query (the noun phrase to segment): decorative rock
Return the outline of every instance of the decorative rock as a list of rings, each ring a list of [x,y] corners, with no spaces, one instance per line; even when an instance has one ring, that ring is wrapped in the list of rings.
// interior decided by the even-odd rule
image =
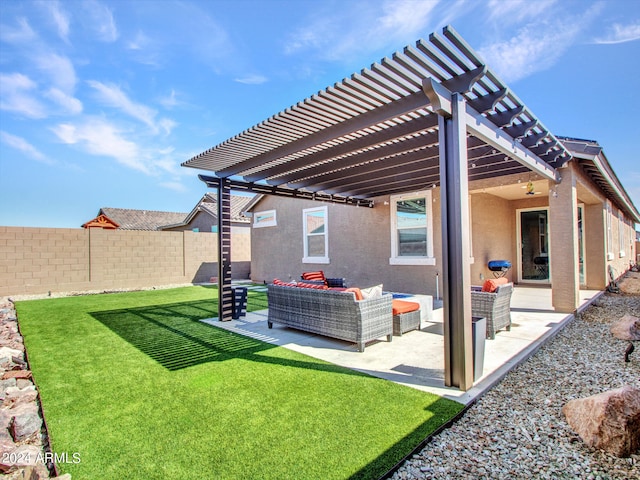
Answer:
[[[589,397],[580,399],[570,400],[562,409],[569,425],[583,440],[589,446],[600,449],[619,457],[626,457],[640,449],[640,389],[628,386],[620,388]]]
[[[28,465],[30,466],[25,466],[22,472],[21,471],[21,476],[17,477],[21,480],[40,480],[41,477],[39,475],[36,468],[34,466]]]
[[[21,358],[23,353],[19,350],[6,347],[0,347],[0,364],[3,364],[11,361],[14,356]]]
[[[3,403],[3,406],[14,407],[18,405],[36,401],[38,395],[34,385],[21,389],[17,387],[12,387],[7,389]],[[10,410],[10,414],[11,412],[14,410]]]
[[[9,433],[9,429],[11,421],[11,417],[8,413],[8,411],[3,409],[4,410],[0,410],[0,445],[10,444],[13,445],[13,439]]]
[[[16,385],[18,388],[23,389],[30,386],[33,386],[34,384],[31,380],[27,379],[18,378],[16,381]]]
[[[22,445],[4,454],[0,459],[0,470],[6,473],[15,470],[15,467],[26,466],[34,466],[37,464],[38,458],[41,458],[41,454],[40,449],[32,445]]]
[[[9,388],[16,387],[17,383],[16,379],[14,378],[6,378],[8,379],[4,379],[0,380],[0,396],[2,396],[5,391]]]
[[[615,323],[613,323],[610,330],[613,336],[621,340],[636,341],[640,341],[640,318],[627,314]]]
[[[22,379],[30,379],[32,378],[32,374],[30,370],[16,370],[12,371],[8,371],[6,372],[2,375],[2,380],[9,379],[9,378]]]
[[[10,432],[15,442],[19,442],[24,440],[41,429],[42,425],[42,420],[38,413],[38,406],[34,403],[30,403],[26,404],[20,404],[9,410],[12,417],[10,428]]]

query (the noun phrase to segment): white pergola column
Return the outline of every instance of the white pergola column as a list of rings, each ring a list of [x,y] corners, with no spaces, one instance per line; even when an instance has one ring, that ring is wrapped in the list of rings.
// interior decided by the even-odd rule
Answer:
[[[549,232],[550,254],[550,268],[552,288],[552,304],[556,311],[563,312],[573,312],[578,308],[580,283],[579,278],[579,244],[577,220],[578,216],[576,177],[571,167],[564,167],[560,172],[562,179],[560,183],[550,185],[549,206]]]

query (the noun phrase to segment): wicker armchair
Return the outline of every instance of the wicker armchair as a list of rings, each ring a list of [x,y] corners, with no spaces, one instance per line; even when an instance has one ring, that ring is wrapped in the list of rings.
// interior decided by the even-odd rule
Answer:
[[[510,306],[510,302],[513,290],[513,284],[509,283],[498,287],[495,292],[482,292],[480,287],[472,287],[471,297],[472,311],[472,316],[486,318],[487,330],[487,338],[494,339],[496,332],[503,329],[510,330],[511,325]]]

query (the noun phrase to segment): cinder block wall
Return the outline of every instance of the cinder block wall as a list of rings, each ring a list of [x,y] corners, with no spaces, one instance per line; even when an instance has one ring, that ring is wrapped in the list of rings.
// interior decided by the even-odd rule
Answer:
[[[217,234],[186,231],[182,232],[64,229],[13,227],[0,227],[0,296],[54,292],[144,288],[163,285],[204,282],[217,275]],[[250,245],[250,234],[234,232],[232,236],[232,277],[245,279],[249,277],[251,260]]]

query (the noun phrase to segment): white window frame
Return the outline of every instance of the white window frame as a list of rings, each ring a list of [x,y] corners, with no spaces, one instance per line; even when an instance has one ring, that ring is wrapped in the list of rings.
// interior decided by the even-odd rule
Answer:
[[[267,210],[265,211],[257,212],[253,214],[253,228],[262,228],[266,227],[277,226],[276,210]],[[271,216],[273,220],[262,221],[264,222],[258,222],[258,219],[262,216],[268,217]]]
[[[619,258],[623,258],[626,256],[625,245],[626,247],[625,236],[625,226],[623,214],[621,210],[619,210],[618,213],[619,247]]]
[[[303,210],[303,241],[304,255],[301,263],[328,264],[330,263],[330,259],[328,255],[329,248],[328,241],[329,236],[328,219],[328,209],[326,205],[321,207],[308,208]],[[323,212],[324,220],[324,243],[324,247],[325,255],[321,257],[311,257],[308,252],[307,231],[307,215],[311,212]]]
[[[390,197],[390,224],[391,246],[391,255],[389,261],[389,265],[436,265],[436,260],[434,256],[433,233],[432,194],[430,190],[426,190],[408,194],[394,195]],[[425,201],[427,240],[427,255],[418,257],[402,256],[398,256],[397,214],[397,201],[419,198],[424,197]]]
[[[606,200],[606,214],[605,212],[606,220],[606,239],[607,243],[606,248],[606,252],[607,260],[614,260],[613,247],[612,222],[612,208],[610,200]]]

